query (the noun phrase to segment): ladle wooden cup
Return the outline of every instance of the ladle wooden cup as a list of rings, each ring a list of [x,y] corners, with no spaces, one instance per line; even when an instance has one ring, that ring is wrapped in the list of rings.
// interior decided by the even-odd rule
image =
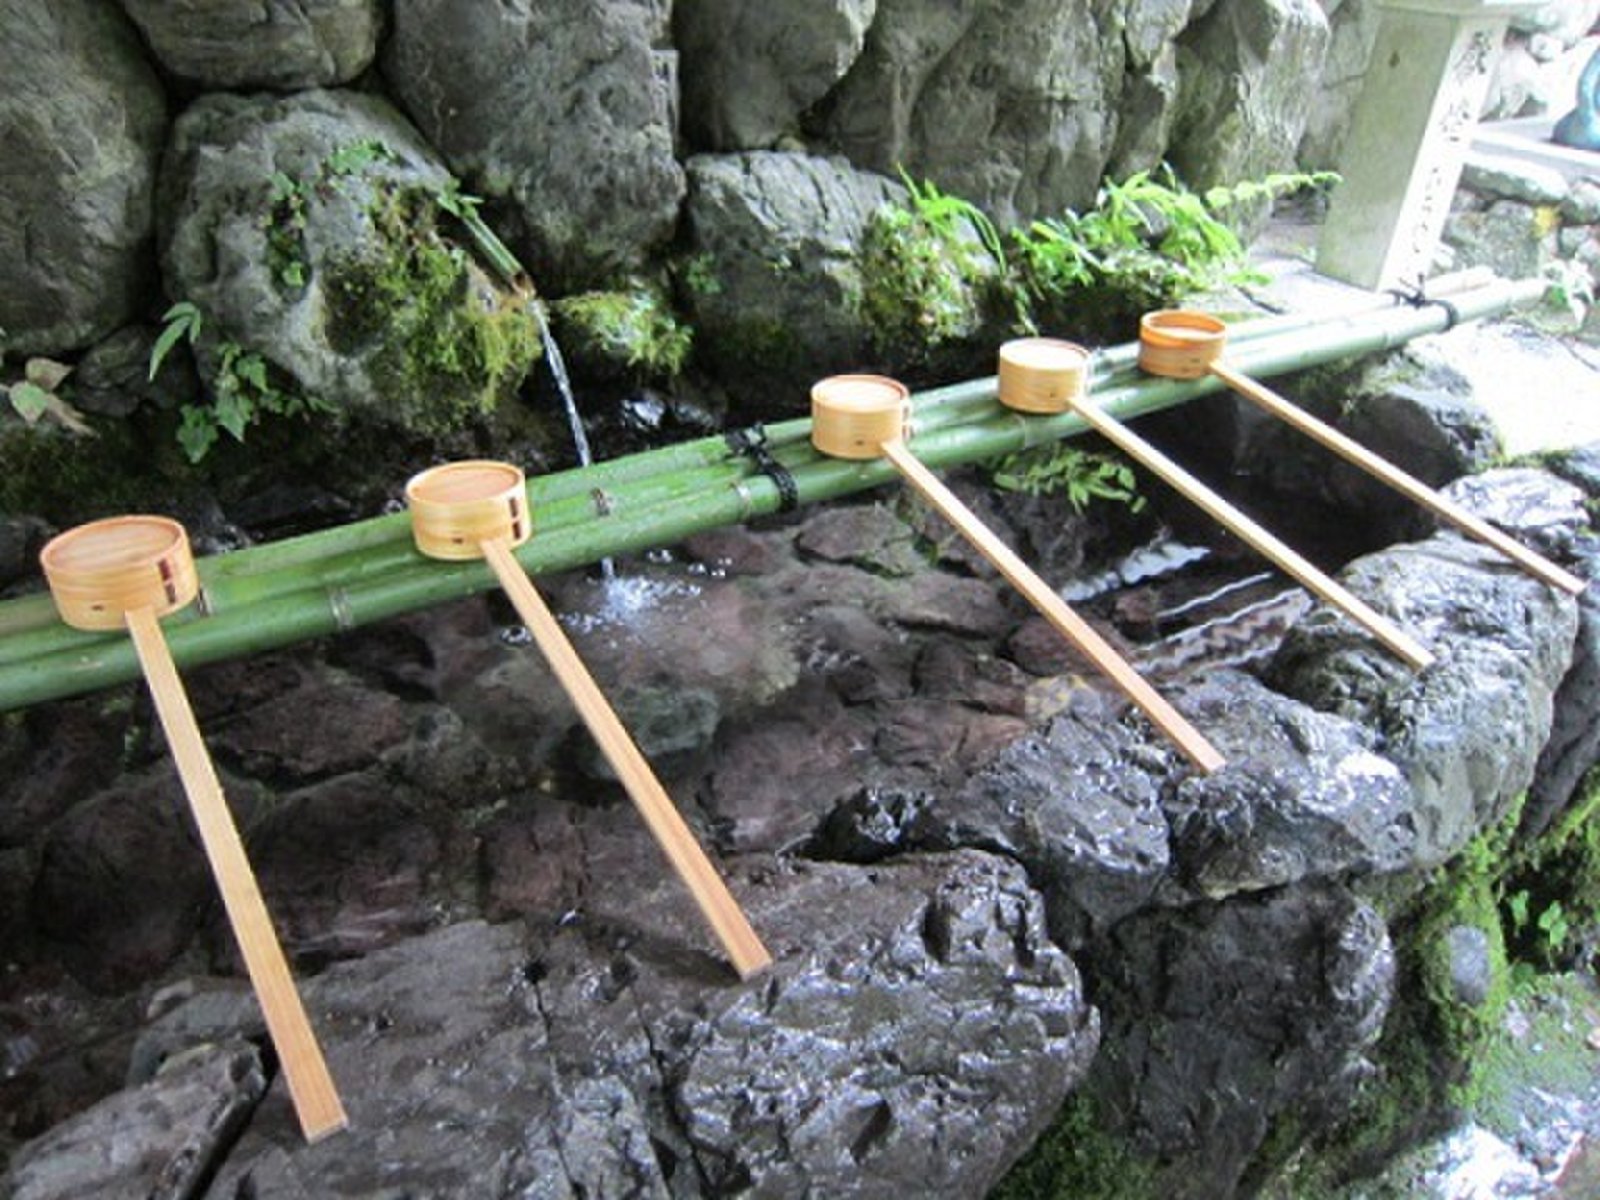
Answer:
[[[1200,770],[1210,773],[1224,764],[1224,757],[1031,569],[990,530],[913,455],[906,444],[910,416],[909,393],[903,384],[884,376],[841,375],[821,380],[812,387],[812,442],[819,451],[834,457],[862,460],[884,458],[978,550],[1064,636],[1077,647],[1163,731]]]
[[[1139,366],[1149,374],[1184,379],[1201,378],[1209,372],[1252,403],[1301,431],[1330,450],[1470,536],[1486,544],[1541,581],[1573,594],[1583,591],[1586,582],[1525,547],[1406,472],[1226,363],[1223,358],[1226,342],[1226,325],[1209,314],[1183,310],[1158,310],[1141,317]]]
[[[406,494],[418,548],[427,556],[449,560],[486,559],[677,874],[683,880],[741,978],[748,978],[770,964],[771,958],[738,905],[560,627],[556,619],[511,551],[534,532],[521,470],[510,463],[467,460],[422,471],[407,483]]]
[[[213,874],[285,1076],[304,1136],[312,1143],[344,1127],[348,1120],[303,1006],[160,627],[159,618],[187,606],[197,594],[198,580],[186,533],[179,523],[164,517],[138,515],[101,520],[66,531],[44,546],[40,560],[60,615],[67,624],[92,631],[127,627],[150,689]]]
[[[1351,617],[1407,663],[1419,669],[1434,661],[1430,652],[1388,620],[1123,424],[1089,401],[1085,389],[1067,391],[1064,403],[1102,435],[1308,589]],[[1067,343],[1049,343],[1047,339],[1024,339],[1032,373],[1042,376],[1068,372],[1082,373],[1082,350]],[[1171,335],[1172,346],[1163,350],[1160,362],[1177,377],[1194,378],[1203,373],[1214,358],[1203,339],[1193,340],[1181,333]],[[1004,366],[1009,348],[1017,343],[1009,343],[1001,349],[1002,370],[1000,400],[1018,408],[1005,388]]]

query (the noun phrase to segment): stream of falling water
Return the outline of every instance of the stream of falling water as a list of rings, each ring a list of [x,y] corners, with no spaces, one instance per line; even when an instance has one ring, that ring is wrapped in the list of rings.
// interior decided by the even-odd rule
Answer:
[[[535,299],[531,306],[538,322],[546,360],[562,402],[571,433],[579,466],[585,468],[593,463],[592,451],[580,415],[564,359],[547,319],[544,306]],[[616,581],[615,565],[610,557],[600,559],[601,575],[608,587]]]

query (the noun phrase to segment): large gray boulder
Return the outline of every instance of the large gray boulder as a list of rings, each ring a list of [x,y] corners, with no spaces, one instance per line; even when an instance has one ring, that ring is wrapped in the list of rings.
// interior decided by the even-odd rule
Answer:
[[[1312,89],[1311,103],[1297,156],[1298,165],[1305,170],[1339,170],[1343,149],[1381,20],[1382,7],[1373,0],[1324,0],[1323,6],[1329,25],[1329,37],[1319,85]]]
[[[1100,8],[1087,2],[968,0],[932,7],[919,0],[881,0],[862,55],[822,107],[822,125],[830,142],[858,165],[887,175],[902,167],[976,203],[1003,225],[1092,201],[1117,130],[1116,104],[1122,88],[1124,50],[1121,38],[1108,36]]]
[[[157,58],[171,74],[207,89],[266,88],[280,91],[347,83],[372,64],[382,26],[382,6],[375,0],[301,0],[292,4],[277,0],[264,4],[256,0],[123,0],[124,6],[140,28]]]
[[[336,408],[437,435],[458,426],[514,390],[539,352],[538,327],[519,297],[475,262],[464,229],[441,209],[439,198],[452,185],[449,172],[404,118],[378,97],[349,92],[310,91],[285,98],[215,94],[200,98],[177,122],[163,177],[163,262],[170,294],[199,306],[212,339],[200,344],[203,373],[215,379],[227,370],[227,341],[263,357],[274,383]]]
[[[687,163],[690,188],[687,212],[695,270],[690,276],[690,310],[699,335],[696,348],[724,369],[741,376],[797,384],[867,362],[867,332],[858,310],[862,286],[859,254],[869,218],[878,207],[903,194],[899,186],[881,177],[854,170],[845,160],[774,151],[724,156],[696,156]],[[806,394],[801,390],[786,398],[789,409],[803,408]]]
[[[152,305],[155,286],[152,249],[154,182],[167,120],[165,96],[130,24],[110,0],[67,0],[46,5],[33,0],[0,0],[0,65],[8,82],[0,103],[0,351],[24,354],[58,354],[85,347]]]
[[[1167,157],[1187,184],[1199,190],[1258,178],[1291,167],[1309,116],[1315,91],[1307,82],[1320,74],[1329,34],[1327,18],[1313,0],[1221,0],[1185,32],[1178,58],[1182,85]]]
[[[1524,818],[1524,829],[1534,836],[1546,829],[1556,816],[1580,796],[1579,787],[1589,770],[1600,763],[1600,592],[1591,584],[1579,597],[1580,628],[1572,667],[1557,693],[1551,736],[1542,750]],[[1591,506],[1600,495],[1600,444],[1589,443],[1552,467],[1565,479],[1584,490]],[[1588,533],[1566,539],[1564,558],[1575,560],[1573,568],[1583,579],[1600,579],[1600,539]]]
[[[353,1121],[348,1131],[311,1149],[300,1141],[279,1079],[205,1193],[214,1200],[322,1195],[376,1198],[404,1185],[434,1197],[709,1196],[745,1189],[764,1196],[984,1195],[1082,1076],[1097,1044],[1097,1018],[1085,1002],[1074,965],[1045,937],[1040,903],[1015,865],[970,852],[866,868],[813,864],[737,876],[732,883],[779,961],[761,978],[739,986],[703,950],[692,908],[675,881],[639,873],[612,879],[576,921],[538,926],[458,924],[304,981],[303,989]],[[246,995],[230,1008],[212,993],[171,1012],[147,1032],[136,1057],[150,1063],[189,1044],[257,1031],[259,1019]]]
[[[398,0],[394,7],[394,29],[381,58],[393,94],[451,166],[478,193],[506,203],[524,227],[519,246],[543,291],[580,291],[636,264],[673,234],[684,191],[683,173],[675,159],[676,60],[664,47],[666,6],[644,0],[557,0],[553,3],[505,4],[492,0]]]
[[[1105,1007],[1105,1039],[1086,1090],[1135,1144],[1164,1166],[1155,1193],[1181,1200],[1215,1200],[1237,1196],[1241,1174],[1279,1120],[1289,1119],[1302,1137],[1333,1127],[1372,1066],[1368,1058],[1388,1012],[1395,980],[1394,954],[1382,917],[1335,883],[1263,892],[1250,897],[1174,910],[1148,909],[1122,923],[1095,956],[1097,1001]]]
[[[1213,900],[1297,883],[1390,873],[1411,866],[1416,848],[1412,790],[1397,765],[1373,752],[1371,735],[1357,725],[1276,694],[1250,676],[1219,672],[1190,694],[1190,702],[1205,718],[1208,735],[1228,757],[1228,766],[1212,775],[1187,777],[1174,789],[1164,808],[1171,828],[1174,875],[1185,887]]]
[[[1430,486],[1437,487],[1489,466],[1501,449],[1500,436],[1493,418],[1474,396],[1472,384],[1449,360],[1449,341],[1419,340],[1398,353],[1310,372],[1285,385],[1286,393],[1305,409]],[[1238,440],[1234,467],[1287,497],[1311,497],[1335,511],[1357,515],[1370,526],[1374,540],[1397,540],[1427,530],[1426,517],[1421,507],[1397,497],[1393,490],[1245,400],[1231,400],[1232,422]]]
[[[134,1196],[178,1200],[199,1196],[211,1172],[239,1133],[267,1086],[258,1050],[239,1040],[219,1044],[202,1044],[174,1057],[151,1082],[110,1096],[28,1144],[14,1157],[8,1173],[0,1179],[0,1191],[10,1200],[73,1200],[93,1196]]]
[[[1339,713],[1377,731],[1377,751],[1400,767],[1412,787],[1416,867],[1440,865],[1502,817],[1531,784],[1539,751],[1550,733],[1554,695],[1571,661],[1579,622],[1575,599],[1532,579],[1486,548],[1450,533],[1362,558],[1345,570],[1344,583],[1404,628],[1417,633],[1439,660],[1415,676],[1348,621],[1320,608],[1291,631],[1271,666],[1273,684],[1316,708]],[[1563,513],[1564,522],[1580,524],[1585,520],[1577,490],[1537,471],[1500,471],[1469,480],[1478,491],[1460,496],[1469,509],[1493,510],[1493,489],[1530,490],[1544,499],[1538,511]],[[1516,533],[1514,519],[1501,521]]]
[[[830,0],[817,4],[775,5],[739,0],[679,0],[674,9],[674,35],[681,59],[682,119],[685,134],[697,149],[721,152],[770,148],[775,141],[798,130],[801,114],[836,85],[860,54],[877,7],[877,0]]]

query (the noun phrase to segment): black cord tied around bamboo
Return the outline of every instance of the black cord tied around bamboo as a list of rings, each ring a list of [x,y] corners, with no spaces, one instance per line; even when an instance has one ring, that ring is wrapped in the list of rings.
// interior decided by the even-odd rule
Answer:
[[[1386,294],[1395,297],[1396,303],[1418,309],[1434,305],[1442,309],[1446,316],[1446,323],[1442,332],[1447,332],[1455,327],[1462,320],[1460,310],[1449,301],[1439,297],[1432,297],[1427,294],[1427,280],[1420,276],[1415,282],[1386,289]]]
[[[799,508],[800,495],[797,483],[791,472],[775,459],[770,450],[767,431],[762,424],[758,423],[745,429],[730,431],[725,438],[731,453],[749,458],[758,471],[772,480],[780,495],[779,513]]]

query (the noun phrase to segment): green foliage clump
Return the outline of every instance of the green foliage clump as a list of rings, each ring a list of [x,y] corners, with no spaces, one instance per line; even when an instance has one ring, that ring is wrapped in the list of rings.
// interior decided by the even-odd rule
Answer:
[[[217,441],[221,431],[228,433],[236,442],[244,442],[247,430],[267,415],[287,417],[333,413],[333,407],[321,398],[307,396],[290,386],[279,372],[272,370],[262,356],[230,340],[219,343],[209,403],[182,406],[177,438],[191,464],[203,460]]]
[[[423,434],[439,435],[453,431],[473,415],[491,412],[501,397],[518,386],[542,351],[537,321],[526,293],[499,288],[441,228],[439,198],[424,188],[381,187],[372,215],[379,240],[376,249],[329,264],[329,342],[340,352],[369,354],[373,375],[389,393],[401,422]]]
[[[1061,443],[1009,453],[994,462],[992,476],[994,484],[1003,489],[1037,496],[1062,493],[1075,511],[1081,513],[1095,500],[1127,504],[1133,513],[1144,509],[1145,499],[1139,493],[1133,468],[1123,459]]]
[[[1592,954],[1600,941],[1600,768],[1586,778],[1576,798],[1539,839],[1510,860],[1502,886],[1509,942],[1523,970],[1553,971],[1573,966],[1584,951]]]
[[[1195,292],[1257,278],[1246,268],[1244,244],[1223,218],[1227,210],[1333,181],[1332,174],[1280,174],[1198,194],[1184,187],[1169,167],[1103,183],[1091,208],[1037,221],[1002,238],[989,218],[969,202],[907,178],[909,204],[884,206],[871,220],[863,243],[861,312],[881,352],[911,362],[945,344],[972,337],[987,320],[1004,317],[1015,329],[1072,328],[1096,337],[1121,335],[1142,312],[1170,305]]]
[[[1155,172],[1141,171],[1120,183],[1108,180],[1101,185],[1094,206],[1081,214],[1073,209],[1013,233],[1023,290],[1040,319],[1052,323],[1089,323],[1095,333],[1113,332],[1151,309],[1169,306],[1191,294],[1259,278],[1246,268],[1244,243],[1220,215],[1230,208],[1329,183],[1336,177],[1328,173],[1274,175],[1201,194],[1188,190],[1168,167]]]
[[[665,296],[642,282],[633,282],[626,290],[585,292],[556,301],[552,308],[560,323],[564,340],[577,360],[603,373],[629,373],[646,378],[671,379],[681,374],[692,348],[693,330],[676,319]]]
[[[281,372],[271,368],[263,356],[229,339],[215,344],[208,400],[181,406],[176,437],[191,465],[204,461],[224,431],[237,442],[244,442],[248,430],[267,415],[289,417],[332,413],[334,408],[321,398],[306,396],[290,385]],[[198,344],[206,326],[202,311],[192,302],[180,301],[169,308],[164,317],[164,328],[151,349],[148,376],[153,381],[167,357],[181,343]]]
[[[141,445],[130,421],[99,422],[96,437],[83,437],[52,424],[7,420],[0,423],[0,512],[38,514],[61,526],[104,515],[108,511],[140,511],[155,502],[127,465],[148,458],[148,449]]]
[[[990,306],[1005,292],[1004,251],[997,231],[988,217],[968,201],[941,193],[931,181],[920,185],[901,172],[909,193],[909,206],[885,205],[872,215],[865,232],[861,258],[862,288],[857,307],[879,351],[896,359],[915,363],[945,344],[971,338],[980,331]]]
[[[1155,1166],[1120,1138],[1101,1128],[1094,1101],[1081,1093],[1069,1097],[1049,1129],[990,1194],[990,1200],[1155,1200],[1160,1194]]]

